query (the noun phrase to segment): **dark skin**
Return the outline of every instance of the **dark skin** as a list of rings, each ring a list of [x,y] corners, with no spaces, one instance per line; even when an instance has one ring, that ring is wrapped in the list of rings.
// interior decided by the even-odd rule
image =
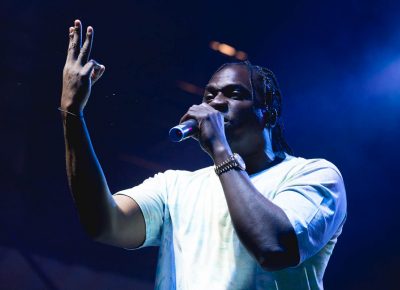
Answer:
[[[145,226],[143,216],[139,207],[134,201],[124,196],[112,196],[106,181],[104,174],[93,149],[90,138],[84,119],[73,115],[82,115],[93,85],[102,75],[105,68],[93,60],[89,60],[94,33],[93,28],[89,26],[86,31],[86,39],[82,46],[82,26],[80,21],[76,20],[73,27],[69,28],[69,42],[68,53],[63,73],[63,85],[60,108],[71,113],[61,112],[63,122],[66,153],[66,166],[69,185],[82,224],[87,233],[97,241],[121,247],[136,247],[143,243],[145,235]]]
[[[248,174],[256,173],[270,167],[272,161],[266,147],[271,146],[266,133],[265,113],[258,105],[264,102],[262,96],[256,95],[256,100],[252,100],[252,88],[249,79],[249,71],[245,65],[230,65],[217,73],[213,76],[206,87],[202,105],[193,105],[183,117],[181,121],[193,118],[198,121],[200,130],[198,137],[201,147],[210,155],[215,164],[220,164],[234,152],[240,154],[246,163],[246,171],[231,170],[219,176],[224,192],[232,222],[236,232],[242,243],[264,268],[271,270],[276,270],[295,265],[299,262],[299,257],[296,237],[293,228],[284,212],[277,206],[263,196],[253,185]],[[256,82],[255,85],[261,85]]]
[[[234,151],[242,156],[247,166],[246,171],[231,170],[219,176],[223,188],[232,222],[238,236],[243,244],[265,270],[276,270],[296,265],[299,259],[296,235],[285,213],[277,206],[267,199],[253,186],[248,175],[269,168],[274,156],[266,152],[271,152],[268,130],[265,123],[265,112],[254,103],[262,103],[262,97],[257,95],[254,102],[251,96],[251,87],[247,67],[243,65],[233,65],[225,68],[213,76],[206,88],[203,102],[190,108],[180,121],[192,118],[198,120],[200,132],[197,138],[203,150],[207,152],[216,164],[223,163]],[[87,232],[97,241],[121,247],[138,247],[145,241],[145,228],[144,219],[140,209],[136,202],[125,196],[112,196],[101,168],[93,149],[84,119],[66,113],[62,113],[65,134],[67,171],[69,183],[78,211],[82,223]],[[105,67],[89,59],[93,36],[93,28],[88,27],[85,43],[80,46],[82,25],[79,21],[75,21],[74,27],[70,29],[70,42],[67,60],[64,70],[61,108],[77,115],[82,114],[90,94],[91,86],[101,77]]]

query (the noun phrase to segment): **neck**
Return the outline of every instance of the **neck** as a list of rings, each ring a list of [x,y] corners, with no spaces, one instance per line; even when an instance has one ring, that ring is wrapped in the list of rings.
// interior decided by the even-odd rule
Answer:
[[[268,168],[274,165],[274,160],[278,157],[273,150],[272,143],[271,129],[263,129],[263,141],[258,150],[255,150],[253,153],[242,156],[246,164],[246,170],[249,174],[253,174],[259,172]]]

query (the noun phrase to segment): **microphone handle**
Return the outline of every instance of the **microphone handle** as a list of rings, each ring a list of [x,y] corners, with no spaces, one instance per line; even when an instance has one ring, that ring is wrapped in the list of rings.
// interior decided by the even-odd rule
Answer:
[[[194,119],[190,119],[170,129],[169,133],[169,137],[171,141],[176,142],[180,142],[190,137],[199,131],[198,126],[198,122]]]

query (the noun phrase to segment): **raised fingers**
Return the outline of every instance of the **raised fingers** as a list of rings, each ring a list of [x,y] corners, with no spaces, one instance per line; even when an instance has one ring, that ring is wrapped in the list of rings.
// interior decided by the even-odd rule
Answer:
[[[71,60],[72,59],[76,59],[78,56],[80,51],[81,45],[81,34],[82,26],[80,20],[75,20],[74,25],[74,27],[70,27],[69,34],[70,38],[68,50],[68,54],[67,58]]]
[[[93,36],[94,30],[93,32],[93,27],[89,26],[87,28],[86,34],[86,38],[84,43],[81,49],[79,54],[78,59],[80,61],[81,65],[85,65],[87,62],[89,58],[91,50],[93,40]]]

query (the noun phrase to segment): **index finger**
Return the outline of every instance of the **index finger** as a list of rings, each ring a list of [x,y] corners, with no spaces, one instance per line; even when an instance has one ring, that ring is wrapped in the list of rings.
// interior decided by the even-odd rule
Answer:
[[[182,123],[191,119],[196,119],[196,118],[193,113],[194,109],[198,107],[198,105],[192,105],[188,110],[181,118],[179,122],[179,124],[183,124]]]
[[[71,29],[70,27],[70,40],[68,50],[67,60],[75,60],[78,56],[80,51],[82,35],[82,26],[80,20],[75,20],[74,23],[74,27]]]

